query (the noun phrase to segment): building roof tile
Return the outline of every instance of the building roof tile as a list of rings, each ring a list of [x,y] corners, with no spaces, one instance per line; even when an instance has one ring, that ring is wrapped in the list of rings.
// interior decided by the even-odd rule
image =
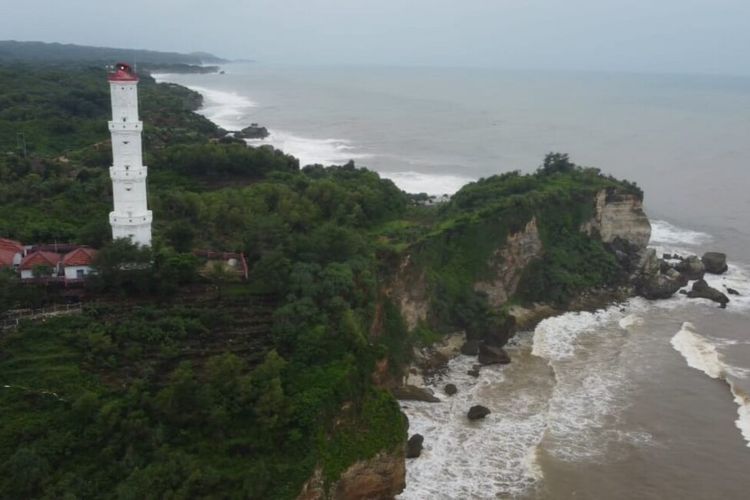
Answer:
[[[64,266],[87,266],[91,265],[96,254],[96,250],[86,247],[80,247],[67,253],[62,260]]]
[[[20,267],[23,270],[27,270],[32,269],[36,266],[46,266],[55,267],[61,260],[61,256],[57,253],[42,251],[36,251],[26,256],[22,261]]]

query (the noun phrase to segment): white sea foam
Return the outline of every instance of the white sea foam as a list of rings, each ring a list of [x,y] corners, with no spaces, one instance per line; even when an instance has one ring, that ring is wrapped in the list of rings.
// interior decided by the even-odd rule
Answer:
[[[750,270],[740,264],[729,263],[727,272],[721,275],[706,274],[704,278],[709,285],[727,294],[730,300],[728,307],[733,311],[740,310],[745,311],[750,310]],[[729,288],[736,291],[741,295],[731,295],[727,293]]]
[[[549,404],[546,430],[542,444],[546,452],[560,460],[569,461],[601,460],[604,456],[611,456],[608,445],[613,442],[641,443],[651,439],[648,433],[619,431],[616,426],[619,416],[628,403],[629,390],[627,364],[620,363],[619,356],[624,344],[643,321],[634,313],[639,312],[639,303],[625,305],[624,310],[617,306],[594,312],[569,313],[545,320],[538,325],[534,333],[533,354],[546,360],[554,371],[556,382]]]
[[[426,193],[430,195],[434,195],[453,194],[465,185],[476,180],[466,177],[451,175],[437,175],[409,171],[405,172],[381,172],[380,175],[393,180],[396,185],[403,190],[410,193]]]
[[[623,315],[616,306],[594,312],[573,312],[545,319],[538,324],[534,332],[532,354],[550,361],[561,361],[572,357],[576,350],[576,339],[582,334],[599,329],[616,319],[620,319]]]
[[[374,157],[373,153],[359,151],[349,140],[338,138],[316,138],[302,136],[288,131],[270,128],[268,138],[245,140],[251,146],[270,145],[298,158],[303,166],[312,164],[333,165],[340,165],[352,160],[363,160]],[[194,85],[184,85],[188,88],[202,94],[204,101],[199,113],[226,130],[235,131],[250,125],[257,104],[243,95],[233,92],[222,91]],[[393,180],[398,187],[407,192],[414,193],[424,192],[431,195],[453,194],[464,185],[476,179],[452,175],[438,175],[407,171],[401,172],[380,172],[381,176]],[[151,74],[157,82],[173,82],[175,75],[165,74]]]
[[[750,448],[750,398],[738,387],[732,378],[745,378],[748,374],[747,370],[729,365],[719,351],[716,345],[711,342],[708,338],[701,335],[695,331],[695,326],[686,321],[680,330],[671,340],[672,347],[685,357],[688,366],[701,371],[712,378],[723,380],[728,384],[738,408],[738,418],[735,423]]]
[[[541,479],[541,469],[536,462],[534,451],[543,435],[546,424],[546,406],[553,381],[544,363],[530,359],[531,365],[521,362],[503,367],[483,367],[479,379],[474,379],[466,374],[477,358],[462,356],[451,361],[445,380],[457,385],[458,393],[452,397],[445,396],[442,403],[403,403],[410,422],[410,433],[419,433],[425,436],[423,455],[407,463],[407,488],[399,498],[406,499],[506,498],[527,495]],[[467,410],[474,404],[483,404],[493,411],[483,421],[469,422],[466,417]]]
[[[358,160],[372,157],[372,154],[357,152],[349,140],[330,138],[322,139],[318,138],[302,137],[285,131],[272,129],[268,137],[263,139],[253,139],[245,141],[250,145],[254,146],[265,145],[270,145],[298,158],[302,166],[315,164],[330,165],[340,165],[352,160]]]
[[[636,314],[631,314],[621,319],[618,323],[621,329],[628,330],[637,326],[642,326],[644,323],[644,319]]]
[[[239,130],[249,125],[252,120],[252,110],[258,105],[247,97],[234,92],[222,91],[194,85],[183,85],[188,88],[203,95],[203,106],[197,111],[220,127],[229,130]],[[166,74],[152,74],[155,80],[160,83],[172,81],[174,75]]]
[[[658,246],[685,245],[694,246],[704,244],[712,240],[711,235],[705,233],[678,227],[664,220],[651,220],[652,231],[651,238],[651,243]]]

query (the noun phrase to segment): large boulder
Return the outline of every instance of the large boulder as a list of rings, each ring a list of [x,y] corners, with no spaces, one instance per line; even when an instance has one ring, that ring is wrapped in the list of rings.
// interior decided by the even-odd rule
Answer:
[[[468,420],[478,420],[484,418],[492,412],[489,409],[481,405],[476,405],[471,407],[467,414]]]
[[[725,294],[718,290],[709,286],[706,281],[701,279],[694,283],[691,291],[687,294],[689,298],[704,298],[719,303],[722,308],[725,308],[730,299]]]
[[[393,396],[399,400],[420,401],[433,403],[440,402],[440,400],[427,390],[422,388],[410,385],[403,386],[392,389]]]
[[[639,293],[645,298],[650,300],[667,299],[673,296],[679,289],[687,284],[687,281],[682,274],[670,268],[666,274],[659,273],[648,278],[642,282],[639,287]]]
[[[479,355],[478,360],[481,365],[503,364],[508,364],[511,362],[511,358],[503,348],[483,343],[479,346]]]
[[[678,263],[674,268],[689,280],[698,280],[702,279],[706,271],[704,264],[697,256],[691,256],[686,259]]]
[[[706,252],[701,259],[705,267],[706,272],[714,274],[724,274],[728,269],[726,254],[717,252]]]
[[[415,458],[420,457],[423,446],[424,437],[419,434],[415,434],[411,436],[407,442],[406,449],[406,458]]]
[[[479,340],[468,340],[460,347],[460,352],[465,355],[474,356],[478,355],[479,351]]]

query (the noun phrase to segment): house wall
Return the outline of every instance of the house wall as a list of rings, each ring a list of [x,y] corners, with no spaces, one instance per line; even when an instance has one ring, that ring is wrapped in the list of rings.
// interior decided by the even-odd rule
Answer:
[[[92,268],[89,266],[66,266],[64,270],[66,280],[73,280],[77,279],[77,274],[79,270],[82,270],[86,276],[92,272]]]

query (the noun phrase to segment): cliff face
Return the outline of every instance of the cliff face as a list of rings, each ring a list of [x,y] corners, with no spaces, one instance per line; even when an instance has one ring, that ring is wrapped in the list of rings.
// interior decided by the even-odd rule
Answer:
[[[327,496],[320,468],[316,470],[314,475],[304,486],[302,491],[296,500],[391,500],[405,489],[405,459],[403,450],[389,453],[381,452],[371,459],[358,462],[349,467],[334,484],[330,486]]]
[[[487,262],[487,274],[473,284],[474,290],[486,294],[490,307],[501,308],[516,292],[525,268],[544,253],[544,246],[540,236],[537,217],[532,217],[522,230],[508,235],[491,254]],[[596,192],[592,200],[595,215],[581,226],[580,230],[593,238],[599,238],[606,244],[627,241],[631,252],[640,253],[647,247],[651,233],[651,226],[638,195],[618,193],[615,189],[603,189]],[[424,270],[418,268],[408,255],[402,263],[387,293],[398,306],[409,329],[413,329],[420,321],[429,320],[431,313],[431,294]]]
[[[536,218],[534,217],[523,230],[508,237],[504,245],[497,249],[489,260],[489,270],[487,280],[477,282],[474,286],[475,291],[486,293],[490,305],[497,308],[505,304],[516,290],[525,267],[532,261],[542,254],[542,242],[539,236]]]
[[[426,320],[430,307],[430,299],[425,272],[413,263],[411,256],[407,255],[398,270],[396,276],[386,294],[397,304],[409,330],[414,329],[420,321]]]
[[[590,235],[598,234],[604,243],[611,243],[618,238],[628,241],[642,249],[647,246],[651,235],[651,225],[643,209],[641,200],[633,194],[621,194],[606,190],[600,190],[595,196],[595,214],[593,218],[582,226],[582,230]]]

